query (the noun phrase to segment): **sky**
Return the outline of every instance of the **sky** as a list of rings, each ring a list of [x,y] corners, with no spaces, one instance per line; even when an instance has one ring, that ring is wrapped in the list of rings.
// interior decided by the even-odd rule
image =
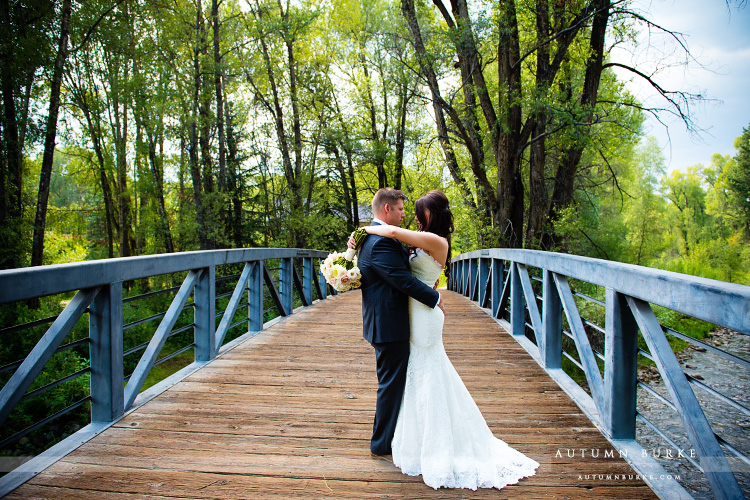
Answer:
[[[713,153],[735,156],[734,141],[750,124],[750,0],[746,0],[744,5],[738,6],[738,0],[732,0],[728,8],[726,0],[634,0],[633,5],[655,23],[667,29],[681,33],[683,39],[694,59],[683,65],[685,54],[677,43],[654,30],[641,29],[637,45],[618,48],[612,52],[612,60],[635,66],[639,70],[649,73],[658,66],[667,67],[655,74],[655,78],[663,88],[679,90],[705,95],[710,100],[690,107],[695,125],[703,131],[697,135],[688,133],[685,125],[679,118],[663,115],[662,120],[665,125],[650,117],[646,120],[645,133],[654,135],[662,148],[667,169],[686,171],[687,167],[700,163],[709,166]],[[618,70],[618,75],[627,82],[628,89],[646,104],[663,106],[665,101],[658,98],[654,90],[628,73]]]

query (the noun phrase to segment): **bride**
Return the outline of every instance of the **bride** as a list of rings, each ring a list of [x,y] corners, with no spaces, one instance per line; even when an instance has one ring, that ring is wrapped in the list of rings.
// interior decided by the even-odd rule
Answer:
[[[538,463],[510,447],[503,441],[493,436],[478,408],[446,354],[442,341],[444,314],[439,308],[432,309],[409,297],[409,309],[411,336],[405,390],[392,443],[393,463],[408,475],[422,475],[424,482],[435,489],[442,487],[459,488],[498,488],[517,483],[519,479],[535,474]],[[415,208],[418,232],[388,225],[365,226],[367,233],[397,239],[411,247],[410,268],[413,275],[430,286],[436,283],[444,266],[448,275],[447,261],[450,255],[453,220],[447,197],[440,191],[434,189],[416,201]]]

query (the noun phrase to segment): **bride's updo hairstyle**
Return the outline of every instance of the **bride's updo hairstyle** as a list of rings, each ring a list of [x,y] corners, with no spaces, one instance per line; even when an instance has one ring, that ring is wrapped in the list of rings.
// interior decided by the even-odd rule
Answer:
[[[420,226],[420,230],[433,233],[446,238],[448,242],[448,253],[445,266],[445,274],[448,278],[450,274],[451,238],[451,234],[454,230],[453,216],[449,206],[449,201],[446,195],[442,191],[436,190],[431,190],[415,202],[415,213]]]

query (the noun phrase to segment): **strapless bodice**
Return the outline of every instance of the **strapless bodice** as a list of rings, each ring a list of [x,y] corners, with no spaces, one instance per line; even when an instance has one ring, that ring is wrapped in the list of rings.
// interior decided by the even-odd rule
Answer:
[[[440,276],[443,267],[430,255],[420,248],[417,248],[415,253],[410,258],[410,268],[412,275],[427,285],[431,287],[433,286]]]

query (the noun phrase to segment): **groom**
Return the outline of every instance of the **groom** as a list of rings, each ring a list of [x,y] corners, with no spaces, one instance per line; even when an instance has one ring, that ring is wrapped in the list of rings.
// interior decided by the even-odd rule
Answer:
[[[363,335],[375,349],[377,367],[378,385],[376,408],[371,445],[371,452],[376,455],[391,455],[391,446],[404,389],[409,355],[409,341],[410,337],[408,295],[430,307],[438,306],[444,310],[440,294],[411,275],[409,271],[407,251],[398,240],[374,235],[370,235],[365,239],[359,255],[358,266],[361,272]],[[382,188],[375,195],[372,202],[373,218],[372,225],[385,224],[400,226],[404,216],[404,201],[406,197],[401,191],[390,188]]]

